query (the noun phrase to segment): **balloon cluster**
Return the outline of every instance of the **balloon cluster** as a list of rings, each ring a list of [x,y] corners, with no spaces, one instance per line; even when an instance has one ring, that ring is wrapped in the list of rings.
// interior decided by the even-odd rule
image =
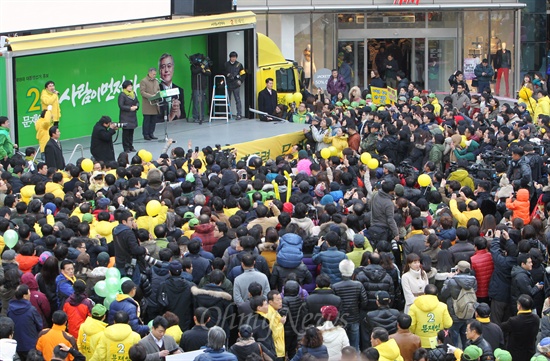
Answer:
[[[372,156],[370,153],[366,152],[364,152],[363,154],[362,152],[360,159],[363,164],[367,165],[368,168],[372,170],[377,169],[379,166],[379,162],[376,158],[372,158]]]
[[[299,92],[295,92],[297,93],[292,93],[286,94],[284,99],[287,104],[295,103],[296,104],[300,104],[302,101],[303,97],[301,93]]]
[[[121,287],[124,282],[131,280],[130,278],[126,277],[121,278],[120,272],[117,268],[113,267],[106,270],[105,280],[100,281],[95,284],[94,289],[95,293],[99,296],[105,298],[103,303],[106,308],[109,309],[110,305],[116,298],[117,294],[121,293]]]

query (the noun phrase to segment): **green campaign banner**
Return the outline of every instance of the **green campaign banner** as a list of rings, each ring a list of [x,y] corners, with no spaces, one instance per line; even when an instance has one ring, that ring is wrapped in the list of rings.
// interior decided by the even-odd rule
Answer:
[[[0,110],[0,116],[7,116],[8,114],[7,103],[7,98],[6,94],[7,90],[6,75],[6,60],[4,57],[0,56]]]
[[[149,68],[154,67],[158,69],[161,56],[166,53],[173,56],[163,59],[162,70],[158,70],[156,77],[184,90],[184,105],[187,114],[191,97],[191,77],[190,64],[186,56],[198,53],[207,54],[207,35],[196,36],[152,41],[28,56],[15,58],[15,73],[16,125],[17,143],[22,147],[38,144],[34,123],[40,117],[41,109],[40,93],[48,80],[54,81],[56,89],[59,93],[61,116],[59,124],[63,139],[81,137],[90,135],[94,125],[104,114],[109,116],[117,123],[119,118],[118,98],[124,80],[132,80],[141,105],[143,101],[139,93],[139,83],[147,74]],[[142,122],[142,113],[138,110],[138,122]],[[0,81],[3,74],[0,69]]]

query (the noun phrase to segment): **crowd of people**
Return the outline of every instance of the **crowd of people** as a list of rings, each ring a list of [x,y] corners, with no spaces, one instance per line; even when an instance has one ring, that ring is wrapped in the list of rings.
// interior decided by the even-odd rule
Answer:
[[[550,358],[550,296],[547,243],[550,190],[547,162],[550,125],[550,100],[544,90],[523,86],[517,104],[500,104],[485,86],[483,94],[474,94],[457,71],[449,80],[453,91],[441,102],[434,94],[426,93],[397,70],[395,76],[399,97],[396,105],[375,105],[369,92],[352,86],[348,93],[305,95],[295,121],[305,123],[305,141],[274,159],[242,158],[234,151],[206,147],[199,151],[173,146],[171,138],[155,161],[140,152],[131,157],[131,133],[118,159],[97,157],[65,165],[59,142],[59,129],[52,123],[45,127],[50,138],[45,144],[46,162],[35,163],[32,147],[19,154],[9,135],[9,118],[0,117],[0,155],[2,163],[0,186],[0,360],[160,360],[177,353],[204,350],[195,357],[200,361],[340,360],[397,361],[544,361]],[[131,82],[121,96],[127,112],[137,110]],[[97,123],[97,132],[114,133],[110,118],[104,117]],[[262,102],[268,105],[276,95],[269,78]],[[277,117],[284,118],[282,106],[274,104]],[[329,82],[341,82],[337,70]],[[95,154],[104,154],[105,147],[98,147]]]

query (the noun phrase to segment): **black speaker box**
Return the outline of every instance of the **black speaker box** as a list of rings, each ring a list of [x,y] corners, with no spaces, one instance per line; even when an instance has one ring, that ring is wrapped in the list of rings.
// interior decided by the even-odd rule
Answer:
[[[225,13],[232,12],[232,0],[172,0],[172,15],[186,15],[193,16],[208,15],[221,14]]]

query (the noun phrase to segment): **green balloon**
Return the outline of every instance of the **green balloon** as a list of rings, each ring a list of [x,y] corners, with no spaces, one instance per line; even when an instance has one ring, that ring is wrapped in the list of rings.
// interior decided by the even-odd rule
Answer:
[[[121,275],[119,270],[115,267],[110,267],[106,272],[106,276],[105,274],[106,279],[109,278],[113,277],[119,279]]]
[[[110,277],[105,279],[107,289],[109,294],[115,294],[119,292],[120,290],[120,286],[119,279],[114,277]]]
[[[11,249],[16,245],[19,239],[18,233],[16,231],[9,229],[4,232],[3,236],[6,247],[7,246]]]
[[[114,293],[106,296],[103,303],[106,308],[109,309],[112,302],[114,302],[116,299],[117,294],[115,293]]]
[[[105,297],[109,294],[108,289],[106,283],[103,279],[102,281],[97,282],[94,287],[94,290],[97,295],[101,297]]]

